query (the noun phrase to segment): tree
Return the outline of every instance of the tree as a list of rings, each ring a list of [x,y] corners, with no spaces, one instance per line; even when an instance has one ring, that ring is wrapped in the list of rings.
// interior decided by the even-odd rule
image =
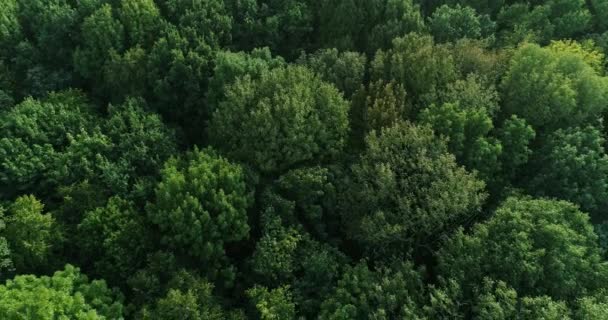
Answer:
[[[514,114],[524,119],[540,134],[550,133],[556,129],[569,127],[588,123],[597,118],[605,109],[605,98],[608,92],[607,82],[579,55],[567,51],[558,52],[531,44],[520,46],[513,56],[510,67],[502,82],[502,93],[503,109],[506,114]]]
[[[594,30],[601,32],[608,31],[608,1],[602,0],[590,0],[590,10],[593,15],[593,20],[595,24]]]
[[[176,144],[174,134],[161,122],[160,116],[142,111],[145,105],[141,100],[129,99],[124,104],[108,108],[109,116],[106,121],[101,121],[100,125],[68,136],[70,143],[57,156],[51,176],[57,181],[66,186],[86,180],[97,187],[106,194],[119,194],[123,196],[134,196],[130,193],[149,190],[164,163],[176,150]]]
[[[6,225],[4,220],[5,210],[4,208],[0,206],[0,281],[4,281],[4,279],[8,278],[14,271],[14,265],[11,258],[11,251],[8,243],[5,237],[3,236]]]
[[[291,319],[295,318],[296,314],[295,310],[295,306],[292,300],[292,296],[288,286],[280,287],[276,289],[270,290],[267,288],[257,286],[248,290],[247,289],[247,294],[255,306],[262,320],[268,320]]]
[[[263,235],[256,245],[252,260],[252,268],[254,272],[269,279],[269,283],[284,283],[288,281],[293,281],[294,274],[296,267],[296,252],[299,242],[302,241],[302,236],[295,228],[286,228],[281,225],[281,219],[273,216],[273,209],[267,209],[263,216],[267,221],[262,221],[264,230]]]
[[[392,268],[384,268],[377,270],[370,270],[365,263],[361,262],[355,266],[347,268],[334,291],[323,303],[319,319],[394,319],[399,318],[418,319],[422,317],[419,305],[422,300],[422,277],[420,272],[414,269],[413,265],[408,262],[396,265]]]
[[[61,237],[60,232],[53,217],[48,214],[43,214],[43,204],[33,196],[23,196],[16,199],[15,201],[9,208],[8,214],[5,219],[6,227],[2,232],[6,240],[11,251],[11,258],[17,271],[21,273],[26,273],[41,270],[48,266],[50,256],[53,248],[60,246]]]
[[[565,53],[576,56],[583,60],[586,64],[590,66],[601,75],[603,73],[605,54],[595,44],[594,40],[587,40],[580,42],[569,40],[561,40],[557,41],[551,41],[550,45],[547,48],[558,54]]]
[[[149,227],[146,222],[144,214],[137,212],[134,204],[119,197],[112,197],[105,206],[85,213],[84,217],[78,226],[79,240],[78,246],[83,260],[92,262],[96,274],[106,276],[106,280],[113,284],[119,284],[128,278],[137,270],[149,251],[153,241],[146,231]]]
[[[413,100],[414,110],[413,114],[424,105],[438,92],[445,88],[447,84],[456,80],[456,68],[452,57],[446,47],[435,44],[431,36],[423,36],[416,34],[410,34],[394,39],[392,48],[385,51],[378,51],[371,63],[370,71],[372,80],[383,80],[387,82],[394,81],[403,86],[408,94]]]
[[[166,34],[155,42],[149,54],[146,67],[148,71],[147,78],[150,89],[146,91],[150,105],[166,119],[181,126],[191,141],[198,142],[204,137],[204,127],[201,128],[200,123],[205,123],[209,118],[209,110],[205,97],[208,87],[208,79],[211,75],[213,68],[212,64],[217,47],[214,43],[209,44],[201,37],[191,37],[187,33],[176,28],[167,28]]]
[[[470,170],[478,170],[485,181],[490,179],[499,169],[499,157],[502,152],[502,148],[499,141],[494,138],[489,136],[493,128],[493,123],[488,111],[484,108],[476,109],[466,105],[460,105],[460,103],[446,103],[441,106],[433,105],[421,112],[420,117],[422,123],[428,124],[434,129],[437,134],[442,135],[448,139],[448,150],[455,155],[458,162]]]
[[[17,13],[17,0],[8,0],[3,2],[0,6],[2,14],[0,20],[0,60],[7,62],[6,60],[14,49],[14,47],[23,36]]]
[[[442,0],[438,3],[444,3],[451,6],[454,6],[459,4],[463,6],[467,6],[472,8],[481,14],[486,14],[494,18],[499,11],[505,4],[505,0]]]
[[[103,67],[102,72],[103,85],[102,86],[104,97],[112,103],[118,104],[123,102],[126,97],[147,97],[149,76],[147,69],[147,52],[138,45],[127,50],[123,53],[119,53],[111,50],[109,58]]]
[[[117,9],[117,16],[121,24],[124,26],[125,34],[126,47],[131,47],[140,46],[144,48],[150,48],[160,33],[162,25],[162,18],[158,8],[153,0],[120,0],[120,5]]]
[[[213,47],[227,46],[231,43],[232,20],[225,2],[218,0],[209,1],[195,0],[171,0],[158,3],[159,6],[165,17],[180,30],[189,37],[201,39]]]
[[[440,42],[454,41],[463,38],[477,39],[483,36],[488,36],[493,30],[493,22],[486,16],[479,16],[473,8],[457,4],[453,7],[443,5],[435,10],[429,21],[429,27],[436,40]]]
[[[502,7],[497,17],[499,29],[501,30],[503,42],[514,45],[523,40],[531,40],[544,44],[548,43],[551,39],[563,39],[574,38],[583,34],[590,28],[592,17],[584,0],[552,0],[539,3],[513,3]]]
[[[608,316],[608,307],[604,292],[596,296],[586,297],[582,298],[577,301],[577,307],[574,313],[574,319],[593,319],[591,320],[601,319]]]
[[[421,32],[425,30],[424,20],[421,14],[419,5],[411,0],[375,0],[371,1],[353,0],[330,1],[326,0],[320,3],[319,11],[319,34],[320,46],[324,48],[336,48],[340,50],[352,50],[366,53],[370,55],[374,54],[376,50],[389,48],[393,39],[407,34],[411,32]]]
[[[157,300],[153,309],[144,309],[141,318],[152,320],[172,320],[185,319],[198,320],[245,319],[239,315],[239,312],[225,312],[213,294],[213,285],[198,276],[182,270],[178,272],[170,282],[168,291],[165,296]]]
[[[483,183],[457,165],[453,156],[448,153],[445,141],[435,137],[431,129],[424,126],[420,127],[407,123],[400,123],[395,126],[371,133],[366,140],[367,148],[358,162],[352,168],[352,186],[348,191],[352,198],[343,214],[343,222],[347,228],[346,234],[360,243],[366,254],[382,261],[394,256],[399,257],[411,251],[417,252],[429,245],[442,234],[449,234],[476,216],[485,198]]]
[[[545,44],[553,37],[555,26],[550,22],[551,8],[547,5],[532,6],[528,3],[513,3],[502,7],[496,19],[497,20],[499,44],[514,46],[522,42],[533,42]]]
[[[242,52],[221,51],[216,54],[214,65],[213,75],[209,82],[209,89],[207,95],[211,115],[218,106],[220,102],[226,98],[226,92],[229,86],[233,84],[237,79],[245,76],[249,76],[254,80],[259,79],[263,73],[275,68],[281,67],[285,65],[284,59],[279,56],[273,56],[268,47],[258,49],[254,49],[250,53]]]
[[[555,28],[555,38],[573,38],[586,32],[591,25],[591,14],[587,7],[587,2],[584,0],[553,0],[548,2],[551,8],[551,20]]]
[[[608,191],[606,187],[608,183],[608,157],[604,149],[605,141],[600,131],[592,126],[581,128],[560,129],[550,135],[546,143],[540,148],[535,156],[535,173],[527,186],[530,193],[539,196],[553,197],[570,201],[579,205],[583,211],[590,213],[594,220],[600,222],[606,219],[604,215],[604,209],[608,203]]]
[[[91,281],[76,268],[70,265],[66,265],[64,270],[55,272],[51,277],[45,276],[37,277],[33,275],[20,275],[0,286],[0,317],[7,319],[24,319],[47,320],[57,319],[58,316],[74,319],[89,319],[93,320],[114,319],[120,319],[123,315],[122,297],[108,288],[103,280],[95,280]]]
[[[335,85],[337,89],[344,93],[345,97],[349,98],[362,86],[367,62],[365,55],[355,52],[348,51],[344,52],[340,52],[336,49],[322,49],[308,55],[303,55],[298,59],[298,63],[306,66],[320,76],[322,80],[326,81]]]
[[[233,42],[237,51],[242,50],[248,51],[257,48],[267,46],[274,52],[289,59],[297,58],[301,51],[307,51],[312,44],[312,33],[314,29],[314,8],[308,0],[289,0],[285,1],[275,0],[231,0],[226,2],[231,11],[234,18]]]
[[[352,99],[350,114],[351,132],[351,145],[359,148],[363,148],[365,136],[372,130],[378,131],[385,127],[389,127],[400,121],[412,118],[412,108],[411,103],[403,86],[393,81],[387,83],[382,80],[378,80],[358,90]]]
[[[317,166],[315,167],[294,169],[284,174],[274,181],[267,191],[265,205],[281,211],[281,207],[288,207],[290,212],[282,213],[281,217],[286,224],[303,228],[315,238],[325,241],[337,241],[338,232],[340,225],[340,219],[338,211],[338,199],[341,188],[341,179],[343,174],[340,169],[334,166],[326,168]]]
[[[232,282],[234,275],[228,264],[225,249],[226,244],[246,239],[249,233],[246,210],[251,202],[251,196],[246,186],[243,169],[239,166],[231,163],[211,149],[200,151],[196,149],[182,157],[169,159],[161,172],[161,181],[155,189],[156,201],[148,207],[148,217],[160,230],[162,244],[177,253],[185,255],[204,265],[204,272],[210,280],[224,281],[228,285]]]
[[[81,27],[82,41],[74,53],[74,65],[75,69],[80,75],[96,84],[103,80],[97,73],[105,64],[110,57],[110,52],[122,52],[125,44],[125,35],[123,25],[114,16],[111,4],[104,4],[92,14],[84,20]]]
[[[209,128],[209,137],[213,145],[229,157],[249,164],[264,174],[280,173],[302,163],[317,163],[332,159],[339,155],[344,145],[348,128],[348,105],[334,87],[324,82],[306,68],[292,66],[264,72],[258,81],[247,76],[238,79],[226,92],[226,98],[214,113]]]
[[[513,115],[510,119],[505,120],[497,135],[502,147],[502,151],[500,159],[502,173],[507,181],[515,182],[518,176],[523,170],[533,152],[530,145],[536,136],[536,132],[525,120]]]
[[[456,279],[463,288],[469,288],[486,277],[502,281],[516,290],[519,295],[531,297],[548,296],[552,299],[573,302],[576,298],[595,293],[602,288],[607,275],[605,262],[601,259],[597,239],[587,215],[579,211],[575,205],[562,201],[508,198],[496,211],[492,218],[485,223],[476,225],[470,235],[459,231],[437,254],[439,261],[439,274],[446,278]],[[465,293],[465,298],[471,293]]]
[[[0,112],[3,110],[7,110],[13,106],[15,102],[15,93],[14,76],[5,64],[4,64],[0,58]]]
[[[11,51],[5,61],[9,62],[16,77],[17,87],[17,94],[19,98],[31,96],[42,97],[51,91],[62,90],[67,88],[73,83],[72,54],[79,36],[78,28],[81,18],[72,4],[62,0],[29,0],[18,2],[13,11],[19,24],[18,28],[13,29],[15,38],[9,37],[10,42],[14,41]],[[9,17],[12,10],[9,7]]]

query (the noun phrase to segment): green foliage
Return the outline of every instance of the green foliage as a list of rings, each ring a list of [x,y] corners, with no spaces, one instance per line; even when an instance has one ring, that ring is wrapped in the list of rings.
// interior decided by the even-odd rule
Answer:
[[[15,277],[0,287],[0,319],[474,319],[607,319],[608,221],[602,212],[608,204],[605,119],[608,96],[608,1],[597,0],[1,0],[0,5],[0,282]],[[124,292],[126,300],[101,282],[89,282],[74,266],[46,277],[68,262]]]
[[[493,22],[486,16],[480,16],[470,7],[457,5],[453,7],[444,5],[436,9],[429,21],[429,26],[436,40],[440,42],[453,41],[463,38],[477,39],[489,35],[494,27]]]
[[[269,201],[269,206],[281,206],[273,203],[279,201],[287,201],[293,208],[294,221],[285,221],[298,225],[300,224],[306,228],[309,233],[319,239],[328,240],[335,236],[340,224],[340,219],[337,211],[338,201],[338,192],[341,187],[340,182],[341,172],[335,168],[312,167],[292,170],[286,173],[277,179],[272,187],[272,196],[276,197]]]
[[[157,2],[167,19],[190,37],[200,39],[214,47],[230,44],[231,39],[232,18],[229,14],[226,6],[225,1],[215,0],[210,1],[196,0],[172,0]]]
[[[214,113],[209,128],[209,136],[212,144],[231,158],[250,164],[256,169],[266,174],[279,173],[302,163],[316,163],[333,159],[338,155],[344,145],[348,128],[348,105],[337,90],[304,67],[289,67],[263,72],[257,81],[248,76],[240,78],[226,90],[226,98]]]
[[[150,88],[143,96],[151,96],[149,100],[151,105],[166,119],[172,122],[177,123],[188,129],[189,137],[196,142],[205,131],[197,128],[198,123],[208,120],[209,112],[206,107],[205,94],[208,84],[208,79],[213,68],[212,63],[215,48],[211,46],[201,38],[191,38],[176,29],[169,29],[165,35],[156,41],[149,54],[146,67],[148,72],[147,77]]]
[[[363,82],[365,74],[367,60],[365,55],[355,52],[348,51],[344,52],[340,52],[336,49],[323,49],[309,55],[303,55],[298,59],[298,63],[305,65],[320,76],[322,80],[326,81],[333,84],[348,98],[352,96],[359,88]]]
[[[120,0],[120,5],[117,9],[117,18],[124,27],[125,33],[125,41],[128,47],[139,45],[146,48],[150,47],[159,33],[162,26],[160,12],[153,0]]]
[[[608,30],[608,1],[602,0],[590,0],[590,10],[593,14],[594,21],[597,31],[602,32]]]
[[[601,319],[608,316],[608,306],[605,294],[601,293],[596,297],[586,297],[582,298],[577,301],[577,307],[573,317],[575,319],[588,319],[592,320]]]
[[[452,56],[445,46],[435,45],[432,37],[415,34],[410,34],[403,37],[394,39],[392,48],[385,51],[378,51],[370,67],[371,79],[376,80],[394,81],[404,86],[405,90],[414,100],[416,107],[420,108],[420,104],[427,102],[436,94],[456,79],[456,67]]]
[[[383,129],[379,133],[373,132],[366,138],[367,149],[361,156],[359,162],[352,167],[352,187],[348,192],[352,197],[343,216],[343,223],[348,229],[347,234],[360,243],[367,254],[379,259],[388,259],[393,256],[400,257],[412,250],[417,251],[430,244],[442,234],[449,233],[476,216],[485,198],[483,183],[457,165],[453,156],[448,153],[445,141],[434,137],[432,130],[425,126],[420,127],[407,123],[401,123],[392,127]]]
[[[0,286],[0,316],[4,319],[18,319],[49,320],[61,318],[70,319],[88,319],[92,320],[113,319],[121,319],[123,314],[123,307],[121,303],[121,298],[108,288],[103,280],[89,281],[86,276],[80,273],[79,269],[67,264],[64,270],[55,272],[52,277],[45,276],[39,277],[32,275],[20,275]]]
[[[488,222],[476,226],[470,235],[459,232],[437,253],[440,274],[448,278],[458,279],[464,289],[480,282],[483,277],[490,277],[504,282],[515,289],[521,296],[548,296],[554,299],[568,301],[593,293],[603,286],[603,282],[607,275],[605,263],[601,259],[597,239],[587,215],[579,211],[577,207],[565,201],[537,200],[510,198],[503,203]]]
[[[572,38],[583,33],[588,30],[591,25],[591,15],[584,0],[551,0],[541,4],[535,5],[528,3],[515,3],[502,7],[497,17],[500,37],[504,43],[515,45],[520,42],[525,40],[537,42],[544,44],[548,43],[552,39],[563,39]]]
[[[539,133],[551,132],[556,129],[584,124],[596,119],[605,109],[605,99],[608,89],[606,80],[602,77],[578,54],[571,53],[570,50],[557,52],[553,50],[533,45],[524,45],[515,52],[510,67],[502,82],[502,90],[503,110],[508,114],[514,114],[526,120]]]
[[[276,289],[270,290],[264,287],[254,287],[254,288],[247,290],[247,294],[256,308],[262,320],[270,320],[291,319],[295,318],[295,306],[292,301],[292,296],[289,291],[289,287],[280,287]]]
[[[11,258],[11,251],[8,243],[4,235],[4,231],[6,227],[6,224],[4,220],[5,209],[0,206],[0,280],[3,280],[7,277],[14,272],[14,266],[13,262]]]
[[[85,261],[92,258],[96,274],[104,275],[107,281],[116,284],[127,279],[140,267],[141,261],[144,261],[152,241],[146,231],[148,229],[144,219],[145,215],[136,211],[133,203],[114,196],[109,200],[105,207],[101,207],[86,213],[82,221],[78,226],[78,232],[80,233],[78,246]]]
[[[125,35],[123,25],[114,17],[111,5],[105,4],[83,21],[82,26],[82,43],[74,53],[74,67],[79,74],[86,79],[97,79],[97,73],[103,67],[110,56],[111,52],[121,52],[125,43],[124,39]]]
[[[522,299],[522,309],[520,312],[521,319],[543,319],[552,320],[563,319],[567,320],[570,319],[568,315],[569,311],[565,303],[553,301],[550,297],[542,296],[543,297],[527,298],[528,297]]]
[[[236,317],[232,318],[230,314],[225,312],[212,293],[213,285],[209,283],[205,280],[181,270],[171,281],[169,290],[165,296],[157,300],[155,308],[144,311],[141,317],[143,319],[156,320],[176,320],[180,319],[205,320],[239,319]]]
[[[366,134],[372,130],[381,130],[382,128],[389,127],[400,121],[410,118],[411,105],[408,104],[407,94],[403,86],[393,81],[386,83],[381,80],[372,83],[366,88],[360,89],[353,98],[351,110],[351,133],[358,143],[362,143]]]
[[[103,83],[102,87],[105,98],[114,103],[121,103],[127,96],[138,97],[146,96],[148,78],[147,67],[147,56],[146,51],[139,46],[136,46],[129,49],[122,54],[114,51],[110,51],[110,56],[102,69],[103,77]]]
[[[266,275],[272,283],[280,283],[291,280],[296,266],[296,257],[295,252],[302,237],[296,229],[281,227],[281,220],[271,216],[272,212],[265,212],[268,220],[264,224],[264,233],[262,237],[256,244],[256,249],[253,256],[252,267],[253,271],[261,275]]]
[[[301,49],[306,49],[312,44],[310,38],[314,28],[314,19],[313,4],[306,0],[228,0],[227,5],[232,12],[234,19],[233,38],[236,48],[247,51],[257,47],[269,46],[272,51],[288,58],[298,57]]]
[[[285,65],[285,61],[280,57],[273,57],[269,49],[266,47],[259,49],[254,49],[251,53],[222,51],[217,53],[214,64],[215,64],[213,75],[209,82],[208,101],[211,111],[215,110],[222,100],[226,99],[226,90],[231,85],[240,77],[249,76],[254,80],[259,79],[263,73],[269,70],[280,67]]]
[[[143,184],[149,183],[158,172],[164,163],[176,150],[175,141],[172,133],[161,121],[158,115],[144,112],[142,102],[138,100],[129,100],[119,106],[110,106],[108,119],[101,123],[102,127],[93,127],[87,131],[83,128],[80,132],[73,135],[68,135],[69,143],[57,157],[51,177],[65,185],[69,185],[85,180],[95,185],[108,193],[114,192],[123,195],[127,195]]]
[[[550,135],[546,143],[540,148],[536,157],[536,173],[528,185],[530,193],[540,196],[553,197],[570,201],[579,205],[583,211],[590,213],[594,220],[599,221],[606,220],[603,209],[608,205],[608,191],[605,187],[608,183],[608,158],[604,149],[605,141],[600,131],[593,127],[589,126],[582,128],[573,128],[557,131]]]
[[[204,271],[210,279],[220,279],[229,284],[234,277],[233,270],[227,266],[225,244],[246,239],[250,228],[247,222],[247,209],[252,200],[245,184],[243,169],[239,166],[231,163],[211,149],[200,151],[196,149],[182,157],[168,160],[161,173],[162,178],[155,191],[156,197],[155,202],[147,209],[149,218],[160,229],[162,243],[171,250],[188,256],[205,265]]]
[[[330,48],[334,47],[340,50],[354,50],[372,55],[376,50],[389,48],[393,39],[411,32],[420,32],[425,30],[424,20],[420,13],[420,7],[411,0],[343,0],[337,1],[325,0],[320,2],[318,11],[319,15],[319,30],[321,47]]]
[[[507,180],[516,178],[523,167],[527,163],[532,152],[530,145],[531,141],[535,138],[536,133],[532,127],[524,120],[512,114],[511,118],[505,120],[502,127],[498,131],[498,137],[502,146],[501,163],[503,173]]]
[[[476,109],[459,103],[447,103],[441,106],[432,105],[428,108],[422,111],[420,115],[421,122],[428,124],[434,129],[436,133],[448,138],[448,150],[455,155],[457,161],[466,167],[471,170],[478,170],[487,181],[493,174],[498,171],[499,162],[499,157],[502,152],[502,147],[497,140],[488,136],[493,128],[492,120],[488,112],[485,108]]]
[[[54,247],[60,246],[61,236],[58,228],[53,217],[48,214],[43,214],[43,204],[33,196],[22,196],[15,200],[15,202],[10,206],[4,222],[6,226],[1,235],[6,238],[6,241],[11,252],[11,258],[17,271],[22,273],[26,273],[44,269],[48,264],[50,255]]]
[[[398,318],[411,319],[422,319],[421,312],[417,304],[422,298],[422,276],[410,263],[404,263],[393,267],[393,269],[385,268],[374,271],[369,269],[366,264],[362,262],[353,267],[347,268],[339,281],[335,291],[323,303],[319,319],[394,319]]]

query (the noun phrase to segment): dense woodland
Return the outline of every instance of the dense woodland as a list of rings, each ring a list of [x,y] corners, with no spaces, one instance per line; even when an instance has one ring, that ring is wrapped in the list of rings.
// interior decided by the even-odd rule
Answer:
[[[0,0],[0,320],[124,319],[173,320],[316,319],[522,319],[608,319],[608,161],[605,118],[608,114],[608,0]]]

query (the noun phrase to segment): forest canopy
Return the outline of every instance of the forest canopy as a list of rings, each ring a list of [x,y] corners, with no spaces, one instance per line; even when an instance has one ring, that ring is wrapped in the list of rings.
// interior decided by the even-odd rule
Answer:
[[[608,109],[608,0],[430,0],[1,0],[0,5],[0,319],[267,320],[310,319],[482,319],[571,320],[608,319],[608,130],[605,126]]]

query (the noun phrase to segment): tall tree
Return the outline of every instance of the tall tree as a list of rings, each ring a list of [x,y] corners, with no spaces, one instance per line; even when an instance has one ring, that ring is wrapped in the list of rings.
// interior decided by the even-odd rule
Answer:
[[[585,124],[591,122],[599,116],[606,108],[605,98],[608,93],[608,82],[578,54],[574,54],[570,50],[564,51],[557,51],[531,44],[520,46],[513,56],[509,69],[502,82],[502,91],[503,111],[507,114],[514,114],[526,120],[540,134],[550,133],[556,129]]]
[[[348,104],[334,86],[324,82],[316,75],[304,67],[290,66],[263,72],[260,79],[254,80],[249,76],[241,77],[227,90],[225,99],[214,113],[210,125],[209,134],[212,144],[231,158],[247,163],[265,174],[280,173],[303,163],[317,163],[333,159],[340,154],[345,143],[348,126]]]
[[[81,274],[79,269],[67,264],[64,270],[55,272],[51,277],[47,276],[37,277],[33,275],[20,275],[0,286],[0,317],[7,319],[24,319],[49,320],[61,317],[76,319],[89,319],[93,320],[114,319],[119,319],[123,317],[124,309],[121,296],[109,289],[103,280],[97,280],[89,281],[85,275]]]
[[[191,258],[204,266],[203,271],[208,278],[229,286],[234,279],[234,272],[227,260],[225,249],[226,244],[246,239],[250,228],[247,221],[247,209],[251,202],[251,196],[246,186],[243,169],[239,166],[231,163],[211,149],[201,151],[195,150],[179,158],[173,158],[168,161],[161,173],[162,179],[155,191],[156,197],[155,202],[148,207],[148,217],[160,230],[162,244],[177,253]]]
[[[401,123],[370,134],[366,139],[367,147],[360,160],[352,168],[352,188],[348,191],[352,199],[343,213],[343,223],[348,229],[347,234],[360,243],[366,254],[381,261],[403,256],[409,252],[419,252],[443,234],[448,234],[475,218],[485,198],[483,183],[457,165],[453,156],[448,153],[445,141],[435,137],[431,129],[425,126],[420,127],[407,123]]]
[[[466,291],[486,277],[503,281],[516,290],[519,295],[532,297],[545,295],[556,300],[573,302],[579,297],[595,293],[605,287],[605,280],[608,275],[605,262],[601,259],[597,239],[587,215],[579,211],[575,205],[562,201],[509,198],[496,211],[492,218],[485,223],[476,225],[471,234],[457,233],[437,254],[439,261],[439,273],[446,278],[456,279]],[[465,292],[465,299],[471,292]]]

